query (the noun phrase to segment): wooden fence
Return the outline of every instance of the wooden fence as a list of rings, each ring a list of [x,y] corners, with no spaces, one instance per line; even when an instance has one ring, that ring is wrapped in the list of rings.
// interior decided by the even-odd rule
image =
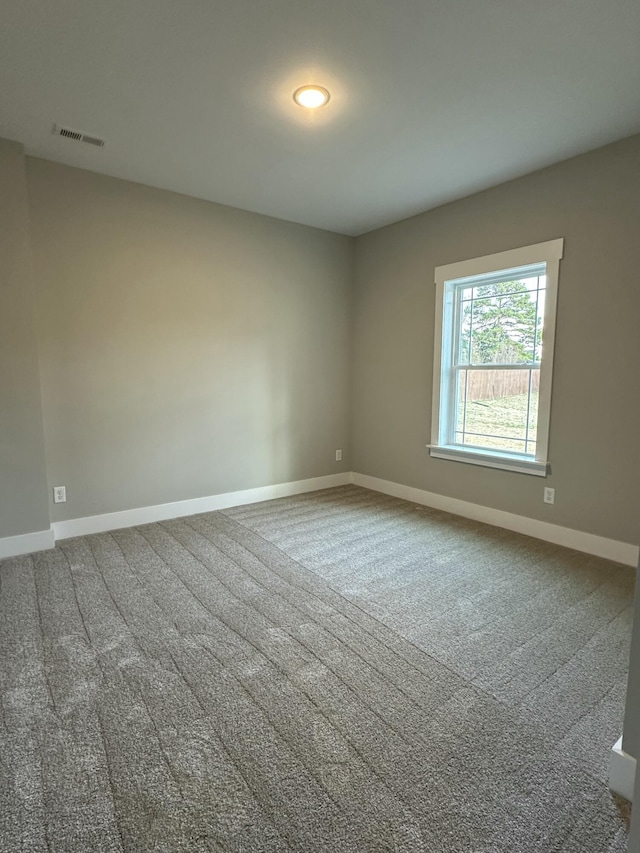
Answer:
[[[478,401],[495,399],[524,394],[528,391],[530,371],[526,370],[474,370],[468,372],[468,383],[467,392],[469,401]],[[539,388],[540,370],[532,370],[531,374],[532,378],[532,390],[536,392]]]

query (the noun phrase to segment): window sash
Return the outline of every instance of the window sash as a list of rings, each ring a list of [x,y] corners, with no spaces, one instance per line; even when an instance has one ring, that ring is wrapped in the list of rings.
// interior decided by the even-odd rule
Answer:
[[[453,365],[451,369],[449,403],[449,411],[445,425],[445,443],[449,446],[459,448],[466,448],[471,446],[456,439],[457,433],[483,435],[479,433],[473,433],[465,429],[459,430],[459,376],[462,372],[475,371],[493,371],[493,366],[474,366],[470,368],[463,365]],[[516,454],[527,458],[536,459],[536,454],[526,449],[529,444],[534,444],[537,449],[538,433],[540,426],[540,406],[536,420],[536,439],[529,438],[530,430],[530,414],[532,387],[532,371],[540,371],[540,363],[529,365],[518,365],[517,369],[527,370],[530,374],[527,392],[527,411],[525,417],[523,436],[515,436],[491,434],[485,433],[487,437],[522,443],[525,449],[521,451],[515,451],[504,448],[497,449],[483,444],[470,445],[481,450],[490,450],[508,454]],[[509,366],[501,366],[497,369],[505,370],[513,369]],[[468,392],[465,387],[465,403],[468,402],[467,396]],[[462,422],[466,425],[466,412]],[[541,388],[539,379],[537,388]]]
[[[537,265],[512,269],[507,271],[511,275],[506,275],[502,272],[495,275],[480,275],[457,281],[445,281],[445,287],[451,291],[451,299],[449,303],[453,310],[453,325],[454,331],[452,343],[451,363],[456,366],[462,365],[470,367],[485,367],[489,362],[471,362],[472,355],[470,346],[467,362],[461,360],[462,338],[463,303],[471,303],[470,343],[473,338],[473,310],[476,303],[490,299],[495,299],[497,295],[478,297],[474,297],[467,299],[462,298],[463,291],[471,287],[478,287],[490,284],[501,284],[512,280],[547,276],[547,266],[546,261]],[[536,293],[536,312],[532,353],[536,352],[538,346],[539,324],[539,295],[542,291],[547,292],[546,282],[544,287],[538,287],[534,290],[524,291],[512,291],[497,296],[503,298],[524,293]],[[502,366],[506,369],[512,369],[515,363],[501,362],[494,366]],[[526,367],[537,362],[526,363],[521,362]],[[530,269],[535,269],[535,275],[528,273]]]
[[[506,454],[514,454],[534,459],[536,453],[528,449],[530,445],[537,446],[536,442],[529,439],[530,426],[529,417],[531,402],[531,377],[527,385],[527,408],[522,436],[494,435],[484,434],[487,437],[523,445],[521,451],[502,447],[498,449],[480,441],[472,444],[458,440],[457,436],[462,432],[463,436],[469,434],[465,428],[468,399],[468,372],[465,378],[464,403],[460,399],[460,372],[465,371],[512,370],[527,370],[530,377],[533,370],[539,370],[542,362],[504,362],[496,364],[491,362],[471,363],[471,349],[468,362],[460,360],[462,349],[462,332],[463,302],[468,301],[472,302],[470,327],[473,331],[473,306],[478,299],[462,300],[462,293],[471,286],[482,286],[488,283],[497,284],[533,276],[530,267],[511,269],[507,274],[501,273],[491,276],[478,276],[458,282],[446,281],[445,286],[451,293],[447,315],[443,320],[453,327],[449,360],[449,369],[446,380],[452,384],[448,394],[449,412],[445,425],[446,444],[452,447],[468,448],[472,446],[480,450],[497,450]],[[546,262],[534,266],[536,277],[546,276]],[[538,328],[537,302],[536,298],[536,314],[533,347],[534,352]],[[463,430],[459,429],[460,405],[464,405]],[[514,290],[507,294],[499,294],[505,296],[523,292]],[[538,431],[540,413],[536,422],[536,436]],[[482,299],[495,297],[479,297]]]

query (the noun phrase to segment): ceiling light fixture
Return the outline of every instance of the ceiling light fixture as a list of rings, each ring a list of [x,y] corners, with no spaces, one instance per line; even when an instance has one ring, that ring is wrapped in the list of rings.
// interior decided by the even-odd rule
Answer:
[[[299,88],[294,92],[293,97],[294,101],[299,105],[308,109],[315,109],[323,106],[328,103],[330,96],[328,90],[323,87],[314,85],[307,85]]]

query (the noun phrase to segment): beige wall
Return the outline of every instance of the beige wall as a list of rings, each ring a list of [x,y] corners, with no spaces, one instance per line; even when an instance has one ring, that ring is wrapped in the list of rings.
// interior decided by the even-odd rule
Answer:
[[[637,806],[632,809],[632,818],[631,827],[627,851],[629,853],[640,853],[640,810]],[[634,798],[635,803],[640,802],[640,773],[637,773],[635,781]]]
[[[634,607],[634,623],[632,635],[630,654],[628,687],[625,712],[623,740],[623,750],[639,760],[640,756],[640,585],[636,584]],[[640,812],[640,797],[635,800],[639,805]],[[640,772],[638,778],[640,782]]]
[[[640,136],[636,136],[366,235],[357,239],[353,374],[354,389],[352,439],[355,471],[630,543],[640,542],[638,488],[640,465],[640,249]],[[430,440],[434,315],[434,267],[559,237],[565,237],[564,259],[561,263],[550,439],[552,474],[547,479],[430,458],[425,446]],[[542,504],[543,485],[556,487],[555,506]]]
[[[351,468],[348,444],[348,357],[353,239],[42,161],[28,158],[27,164],[37,288],[46,447],[50,483],[67,485],[68,503],[52,508],[53,521],[197,497],[340,472]],[[343,463],[335,463],[335,449],[343,448]]]
[[[0,140],[0,538],[49,529],[47,487],[43,444],[42,417],[34,313],[33,279],[29,241],[29,223],[23,151],[21,145]]]
[[[640,586],[637,581],[634,608],[634,619],[629,668],[628,690],[626,700],[623,739],[623,750],[636,759],[636,769],[633,801],[631,830],[628,847],[628,853],[640,853],[640,768],[640,722]]]

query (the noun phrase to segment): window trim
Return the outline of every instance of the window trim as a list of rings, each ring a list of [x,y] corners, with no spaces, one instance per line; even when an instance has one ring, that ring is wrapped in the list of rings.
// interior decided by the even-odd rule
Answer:
[[[551,395],[554,353],[559,263],[563,256],[564,238],[554,240],[437,267],[435,271],[436,301],[431,436],[431,444],[427,445],[432,457],[503,469],[546,477],[549,469],[548,450]],[[451,353],[453,328],[444,329],[446,282],[546,262],[546,287],[544,321],[544,345],[541,363],[535,460],[529,455],[483,449],[464,448],[441,441],[447,421],[440,414],[447,406],[442,400],[449,388],[445,388],[442,379],[443,354],[445,346]]]

